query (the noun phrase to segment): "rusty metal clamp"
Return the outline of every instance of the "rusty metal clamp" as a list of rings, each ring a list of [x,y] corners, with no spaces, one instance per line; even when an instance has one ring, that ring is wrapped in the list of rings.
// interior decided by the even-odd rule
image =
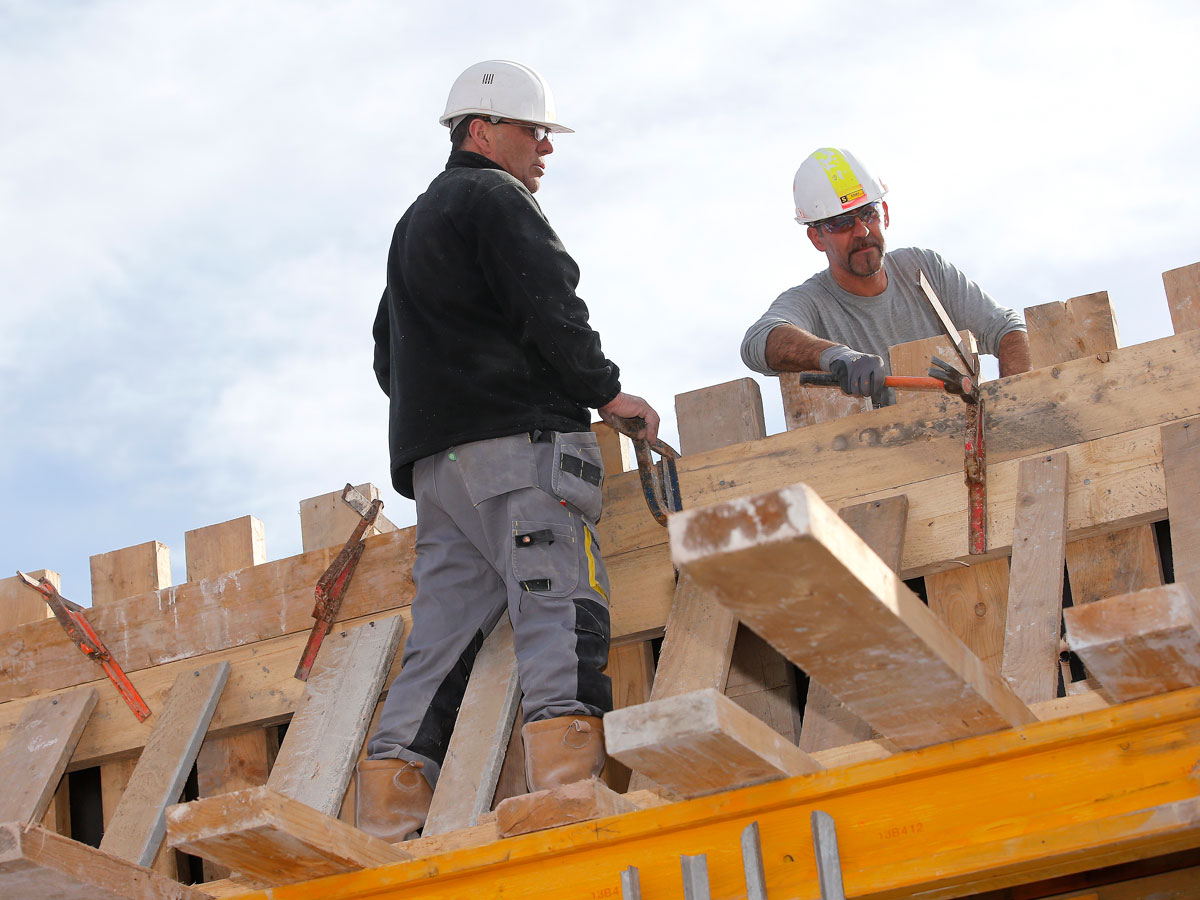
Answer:
[[[633,442],[643,494],[651,514],[660,525],[667,526],[667,513],[682,511],[682,505],[675,461],[682,455],[659,438],[652,442],[636,436],[645,429],[645,421],[639,417],[625,418],[612,416],[614,427]],[[660,460],[656,464],[651,456],[652,452],[659,454]]]

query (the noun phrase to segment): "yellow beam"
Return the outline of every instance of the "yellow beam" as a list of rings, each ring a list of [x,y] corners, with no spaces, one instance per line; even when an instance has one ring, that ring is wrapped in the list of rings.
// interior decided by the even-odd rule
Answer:
[[[519,837],[439,855],[245,895],[260,900],[382,900],[386,898],[620,898],[620,872],[630,865],[638,867],[644,896],[680,896],[682,885],[678,855],[706,853],[713,898],[744,897],[739,832],[752,821],[759,822],[769,896],[818,896],[808,821],[812,809],[828,811],[837,823],[847,896],[887,900],[919,894],[927,900],[956,897],[1200,846],[1200,784],[1194,774],[1200,758],[1200,688],[1196,688],[1057,720],[909,752],[880,760]]]

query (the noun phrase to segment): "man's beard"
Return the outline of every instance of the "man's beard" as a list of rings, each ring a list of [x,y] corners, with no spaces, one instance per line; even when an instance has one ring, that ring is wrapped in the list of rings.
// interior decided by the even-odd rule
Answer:
[[[853,274],[860,277],[871,277],[877,274],[883,268],[883,257],[885,252],[884,241],[868,237],[856,243],[850,249],[847,261],[848,267]],[[857,252],[870,248],[878,249],[879,254],[877,263],[871,254]]]

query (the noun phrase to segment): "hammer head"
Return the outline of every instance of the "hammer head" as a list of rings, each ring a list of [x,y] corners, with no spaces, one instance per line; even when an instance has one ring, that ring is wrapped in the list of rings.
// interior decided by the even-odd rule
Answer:
[[[968,403],[975,404],[979,402],[979,393],[977,385],[972,377],[959,371],[943,360],[935,356],[931,360],[931,366],[928,372],[929,376],[935,378],[944,384],[947,392],[960,396]]]

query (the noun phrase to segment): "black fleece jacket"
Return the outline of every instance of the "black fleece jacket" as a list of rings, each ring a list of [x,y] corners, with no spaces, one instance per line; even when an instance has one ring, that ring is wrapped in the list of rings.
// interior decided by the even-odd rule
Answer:
[[[598,334],[588,326],[588,309],[575,292],[580,273],[530,192],[515,178],[481,154],[453,150],[445,169],[410,207],[395,228],[388,261],[387,280],[374,325],[374,368],[379,384],[390,399],[389,438],[393,486],[403,495],[412,498],[412,465],[418,459],[460,444],[533,430],[576,431],[588,429],[591,409],[609,403],[620,391],[619,368],[603,356]]]

